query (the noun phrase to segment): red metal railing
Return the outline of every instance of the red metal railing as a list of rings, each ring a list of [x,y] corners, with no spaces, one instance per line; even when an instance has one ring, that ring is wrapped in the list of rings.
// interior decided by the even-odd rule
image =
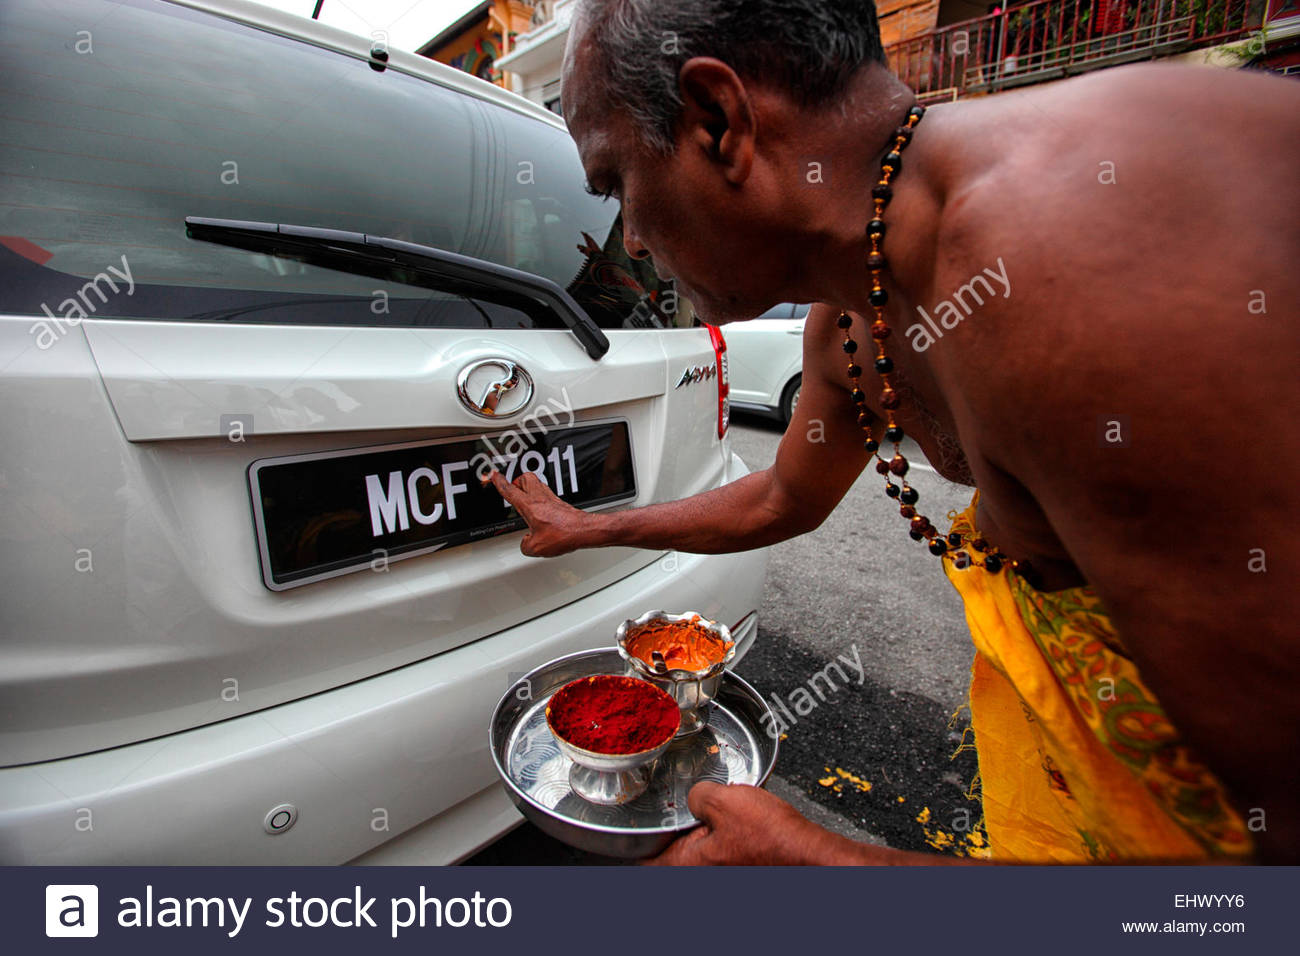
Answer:
[[[1105,66],[1208,46],[1240,37],[1261,26],[1262,0],[1038,0],[994,14],[948,26],[886,48],[892,69],[926,100],[954,99],[966,93],[987,92],[1052,79]]]

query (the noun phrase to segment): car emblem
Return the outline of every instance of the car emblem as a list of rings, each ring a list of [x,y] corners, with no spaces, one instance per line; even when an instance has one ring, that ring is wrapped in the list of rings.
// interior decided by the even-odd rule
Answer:
[[[711,379],[716,375],[717,371],[714,365],[700,366],[689,367],[684,371],[675,388],[679,388]]]
[[[464,368],[458,376],[457,391],[462,404],[474,414],[487,418],[497,418],[515,414],[528,406],[533,396],[534,387],[532,378],[523,367],[507,359],[494,358],[477,361]]]

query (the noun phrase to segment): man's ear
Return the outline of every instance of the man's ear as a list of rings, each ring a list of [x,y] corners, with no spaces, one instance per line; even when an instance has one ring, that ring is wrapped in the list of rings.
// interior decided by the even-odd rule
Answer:
[[[683,64],[678,78],[683,103],[679,132],[686,145],[702,151],[711,162],[718,164],[728,182],[738,185],[747,179],[752,169],[756,129],[754,111],[748,92],[739,76],[724,62],[711,57],[695,57]]]

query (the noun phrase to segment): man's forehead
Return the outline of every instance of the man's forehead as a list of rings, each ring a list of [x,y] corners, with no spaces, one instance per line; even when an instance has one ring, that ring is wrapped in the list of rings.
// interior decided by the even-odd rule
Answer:
[[[564,112],[566,117],[578,117],[584,110],[583,93],[591,89],[594,79],[592,67],[593,44],[588,34],[586,23],[580,8],[571,25],[562,59],[561,77]]]
[[[618,155],[615,150],[613,142],[605,131],[598,130],[581,137],[574,137],[578,146],[579,158],[590,187],[604,191],[609,189],[623,177]]]
[[[612,167],[617,159],[621,125],[618,121],[617,114],[607,103],[602,103],[590,87],[583,86],[576,73],[565,78],[568,84],[564,98],[564,107],[566,124],[577,145],[584,166],[589,170]]]
[[[592,39],[580,7],[571,27],[562,64],[562,103],[565,120],[578,146],[585,165],[594,158],[606,163],[612,162],[617,143],[613,131],[616,113],[603,93]]]

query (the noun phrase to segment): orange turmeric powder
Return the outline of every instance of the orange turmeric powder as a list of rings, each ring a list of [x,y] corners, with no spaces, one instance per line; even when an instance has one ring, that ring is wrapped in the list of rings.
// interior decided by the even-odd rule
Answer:
[[[724,659],[734,642],[722,640],[719,636],[698,623],[700,619],[698,615],[687,621],[675,622],[654,622],[644,625],[626,640],[625,645],[629,653],[653,668],[655,650],[661,654],[668,669],[680,669],[690,671],[702,671]]]

